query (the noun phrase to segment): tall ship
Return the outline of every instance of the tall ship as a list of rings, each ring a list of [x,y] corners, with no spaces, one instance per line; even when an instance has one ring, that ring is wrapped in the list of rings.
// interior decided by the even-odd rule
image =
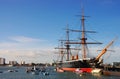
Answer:
[[[88,42],[87,33],[95,33],[95,31],[87,31],[85,28],[85,19],[86,15],[85,17],[83,12],[82,14],[81,17],[81,30],[79,30],[69,29],[67,26],[66,33],[66,39],[64,40],[60,40],[61,44],[61,46],[56,48],[57,49],[61,51],[59,51],[61,58],[60,60],[55,62],[56,64],[57,69],[59,69],[65,71],[74,71],[78,68],[80,68],[84,70],[86,70],[86,72],[91,70],[93,68],[102,68],[103,66],[102,67],[103,61],[102,56],[106,53],[108,49],[114,42],[114,40],[113,40],[105,47],[104,47],[96,57],[92,57],[92,58],[88,56],[88,44],[103,44],[99,42]],[[77,33],[81,34],[81,36],[79,40],[78,41],[72,40],[70,40],[69,36],[70,38],[69,32],[79,32]],[[72,54],[74,53],[71,53],[71,50],[75,50],[80,51],[75,55]],[[72,44],[73,45],[77,45],[80,47],[78,48],[73,48]],[[66,60],[64,60],[64,56],[66,56]],[[83,56],[80,56],[81,55]]]

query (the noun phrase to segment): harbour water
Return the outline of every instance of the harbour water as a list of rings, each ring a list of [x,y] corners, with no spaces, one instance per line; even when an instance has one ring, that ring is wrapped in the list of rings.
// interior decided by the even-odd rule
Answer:
[[[47,66],[46,71],[49,72],[49,75],[43,75],[40,71],[39,75],[35,75],[30,73],[26,73],[26,67],[0,67],[0,79],[120,79],[120,77],[118,76],[108,76],[98,75],[84,74],[82,75],[71,72],[64,72],[62,73],[54,71],[54,67],[48,67]],[[10,71],[10,70],[15,70],[11,72]]]

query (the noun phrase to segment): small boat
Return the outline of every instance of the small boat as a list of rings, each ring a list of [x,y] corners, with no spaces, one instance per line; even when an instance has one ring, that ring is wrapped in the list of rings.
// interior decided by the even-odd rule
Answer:
[[[36,71],[36,70],[32,72],[32,74],[37,75],[39,75],[39,71]]]
[[[47,75],[46,76],[50,74],[48,72],[44,72],[43,75]]]
[[[58,72],[64,72],[64,70],[60,68],[57,67],[56,70]]]
[[[26,73],[28,73],[32,72],[32,68],[28,67],[26,70]]]
[[[8,70],[8,72],[18,72],[18,70]]]
[[[3,71],[0,71],[0,73],[3,73]]]
[[[80,68],[77,68],[75,71],[75,73],[80,74],[84,73],[83,72]]]
[[[103,70],[98,68],[96,68],[92,70],[91,73],[94,74],[102,74],[103,72]]]
[[[33,71],[32,69],[32,74],[37,75],[39,75],[39,71],[40,70],[36,69],[35,65]]]

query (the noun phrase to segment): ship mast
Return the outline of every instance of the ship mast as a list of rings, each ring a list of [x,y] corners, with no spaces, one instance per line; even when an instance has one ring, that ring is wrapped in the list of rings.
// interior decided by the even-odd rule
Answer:
[[[82,45],[81,43],[82,47],[82,52],[83,56],[82,56],[84,60],[86,57],[86,44],[85,46],[86,42],[87,39],[85,37],[85,22],[84,24],[85,19],[84,16],[85,18],[84,13],[83,11],[82,14],[81,22],[82,26],[82,36],[81,41]]]
[[[76,50],[77,50],[79,49],[71,48],[70,48],[70,44],[65,44],[65,47],[63,47],[63,41],[67,42],[71,41],[69,39],[69,29],[68,25],[69,27],[68,23],[67,26],[65,30],[66,30],[66,40],[60,40],[62,45],[61,48],[54,48],[57,49],[61,49],[62,59],[63,61],[63,58],[64,54],[66,54],[66,61],[69,61],[70,60],[70,56],[69,58],[70,54],[70,49]],[[65,53],[63,53],[63,49],[66,50],[66,53]]]
[[[82,48],[81,51],[82,49],[82,58],[84,61],[87,57],[86,51],[87,53],[86,48],[87,50],[87,44],[103,44],[99,42],[86,42],[87,38],[85,36],[86,33],[97,33],[94,31],[86,31],[85,28],[85,17],[90,17],[88,16],[84,16],[84,12],[82,8],[81,24],[82,29],[80,30],[74,30],[70,29],[70,31],[77,32],[81,32],[82,36],[81,34],[81,39],[80,40],[82,41],[78,42],[73,41],[75,42],[71,42],[68,38],[68,41],[66,41],[66,45],[75,44],[81,44]]]
[[[68,44],[66,44],[67,54],[67,62],[69,59],[70,49],[70,45]],[[67,24],[66,33],[66,42],[69,42],[69,31],[68,26]]]

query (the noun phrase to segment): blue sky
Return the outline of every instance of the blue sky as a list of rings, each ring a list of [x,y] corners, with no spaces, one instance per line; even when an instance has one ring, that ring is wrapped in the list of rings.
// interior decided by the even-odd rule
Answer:
[[[54,53],[54,49],[58,44],[58,40],[64,37],[65,33],[64,28],[65,28],[67,24],[69,24],[69,28],[76,29],[80,28],[80,17],[76,17],[76,15],[80,15],[81,13],[81,0],[0,0],[0,57],[4,57],[8,61],[16,60],[20,62],[21,61],[25,60],[27,62],[52,62]],[[120,21],[120,4],[119,6],[120,2],[119,0],[83,0],[82,3],[84,6],[84,14],[91,17],[86,18],[86,23],[85,25],[87,30],[94,30],[98,32],[98,33],[92,36],[97,40],[106,44],[107,43],[111,40],[116,37],[120,38]],[[118,39],[115,44],[115,49],[119,50],[120,44],[120,40]],[[117,57],[116,54],[119,52],[114,52],[116,53],[111,53]],[[114,58],[111,55],[111,59]],[[120,60],[120,59],[116,59],[119,60]]]

